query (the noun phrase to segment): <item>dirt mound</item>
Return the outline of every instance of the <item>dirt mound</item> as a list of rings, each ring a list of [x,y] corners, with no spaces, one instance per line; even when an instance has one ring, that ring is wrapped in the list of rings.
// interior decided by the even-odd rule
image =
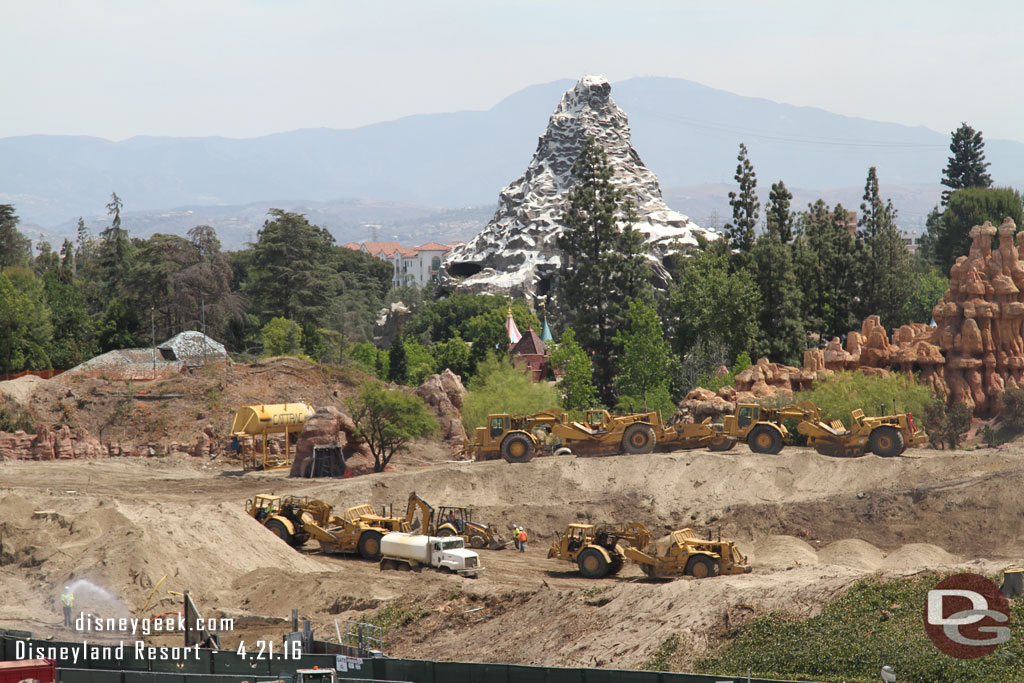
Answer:
[[[884,553],[873,545],[865,541],[856,538],[837,541],[822,548],[818,551],[819,562],[869,571],[881,569],[884,558]]]
[[[49,384],[49,380],[46,380],[34,375],[25,375],[15,379],[0,382],[0,393],[4,394],[24,406],[29,405],[33,396],[40,388]]]
[[[760,567],[786,567],[818,564],[819,560],[818,555],[812,546],[804,541],[793,536],[781,535],[774,535],[759,540],[750,546],[748,557],[752,565]]]
[[[888,570],[914,570],[924,567],[936,568],[952,566],[960,563],[960,558],[935,545],[926,543],[914,543],[905,545],[887,556],[882,563],[882,568]]]

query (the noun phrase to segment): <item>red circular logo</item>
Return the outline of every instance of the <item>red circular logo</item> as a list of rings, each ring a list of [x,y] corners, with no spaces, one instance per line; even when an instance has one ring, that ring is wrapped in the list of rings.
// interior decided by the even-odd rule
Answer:
[[[974,659],[990,654],[1002,643],[1010,640],[1009,617],[1010,613],[1008,601],[996,584],[982,576],[970,573],[951,575],[939,582],[928,594],[924,612],[925,629],[933,644],[946,655],[961,659]]]

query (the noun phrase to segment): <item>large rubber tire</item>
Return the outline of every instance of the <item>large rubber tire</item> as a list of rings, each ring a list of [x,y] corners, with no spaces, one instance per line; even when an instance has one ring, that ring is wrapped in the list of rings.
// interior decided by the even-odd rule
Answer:
[[[449,529],[442,529],[437,532],[438,537],[451,537],[456,535]]]
[[[625,453],[632,454],[647,454],[652,453],[656,445],[656,437],[653,428],[646,424],[636,423],[627,427],[623,435],[622,442],[622,448]]]
[[[613,561],[609,569],[609,574],[613,576],[617,575],[623,568],[624,564],[624,561],[622,557],[616,557]]]
[[[502,456],[507,462],[514,463],[523,463],[528,462],[533,458],[535,450],[534,443],[529,436],[521,433],[514,433],[505,437],[501,445],[501,452]]]
[[[705,578],[718,576],[720,572],[719,564],[705,555],[698,555],[691,558],[688,562],[686,568],[686,574],[698,578]]]
[[[902,453],[905,449],[905,442],[902,434],[898,429],[888,426],[881,426],[872,431],[869,441],[869,449],[875,454],[882,457],[894,457]]]
[[[376,531],[366,531],[360,537],[358,544],[358,549],[360,556],[367,560],[378,561],[381,559],[381,542],[382,534]]]
[[[487,540],[482,536],[478,534],[474,534],[470,536],[470,540],[469,544],[471,548],[478,549],[485,549],[488,545]]]
[[[782,446],[782,438],[778,431],[766,425],[761,424],[754,427],[748,435],[747,440],[747,444],[751,451],[756,453],[775,454],[780,453]]]
[[[269,519],[264,526],[279,538],[290,545],[294,545],[294,538],[282,521],[278,519]]]
[[[731,450],[735,445],[735,440],[723,436],[719,438],[713,438],[708,446],[709,450],[719,452]]]
[[[577,563],[582,577],[596,579],[605,577],[608,573],[609,569],[609,564],[601,553],[595,548],[587,548],[578,556]]]

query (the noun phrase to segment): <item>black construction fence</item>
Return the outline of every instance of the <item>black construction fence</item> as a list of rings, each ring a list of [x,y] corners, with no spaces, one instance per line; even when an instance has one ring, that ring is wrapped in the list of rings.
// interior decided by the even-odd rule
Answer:
[[[161,659],[158,652],[145,651],[138,657],[133,641],[125,641],[123,649],[112,656],[74,660],[75,648],[81,653],[82,643],[34,639],[9,632],[0,636],[3,660],[42,658],[56,659],[59,683],[261,683],[280,679],[289,680],[297,669],[338,669],[338,678],[347,683],[393,681],[412,683],[748,683],[795,683],[748,677],[608,669],[577,668],[378,658],[360,659],[319,654],[305,654],[297,658],[288,658],[276,653],[272,656],[259,657],[250,653],[244,657],[233,650],[190,649],[186,658]],[[108,643],[87,643],[91,646],[110,647]]]

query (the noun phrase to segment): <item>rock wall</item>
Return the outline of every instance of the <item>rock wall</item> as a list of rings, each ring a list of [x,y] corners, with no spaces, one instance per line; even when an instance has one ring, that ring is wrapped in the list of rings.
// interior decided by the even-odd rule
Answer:
[[[735,388],[726,387],[716,395],[704,390],[693,390],[680,405],[693,415],[722,414],[721,401],[751,400],[808,388],[815,379],[848,369],[874,374],[887,374],[893,371],[920,373],[920,379],[949,402],[963,402],[978,417],[992,417],[1001,410],[1000,396],[1006,389],[1024,387],[1024,231],[1018,233],[1014,221],[1007,217],[997,229],[988,222],[972,228],[969,234],[972,240],[968,255],[959,257],[951,268],[949,289],[931,312],[936,326],[917,323],[897,328],[890,339],[878,316],[865,318],[860,330],[848,333],[845,348],[836,336],[822,349],[805,350],[801,369],[774,364],[763,358],[736,377]],[[998,236],[997,248],[992,249],[992,241]]]
[[[295,455],[289,476],[294,477],[305,476],[308,459],[312,458],[314,446],[339,444],[346,461],[346,475],[362,474],[373,471],[374,460],[367,447],[355,437],[356,427],[351,417],[333,406],[316,408],[315,414],[305,422],[295,446]]]
[[[451,446],[453,451],[460,452],[468,441],[460,412],[463,398],[466,392],[459,376],[453,373],[449,368],[442,373],[429,376],[416,390],[416,394],[422,397],[427,404],[434,412],[440,426],[441,438]]]

